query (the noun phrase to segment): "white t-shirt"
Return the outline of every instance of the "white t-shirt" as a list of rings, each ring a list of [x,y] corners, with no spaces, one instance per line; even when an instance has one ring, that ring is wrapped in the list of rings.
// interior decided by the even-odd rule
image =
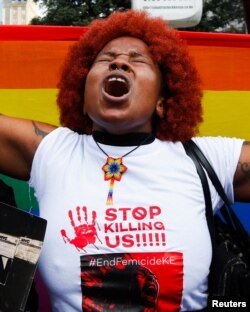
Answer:
[[[155,139],[153,143],[141,146],[130,154],[124,157],[122,162],[127,168],[120,180],[104,179],[104,172],[102,168],[107,158],[98,147],[91,136],[78,134],[66,128],[58,128],[45,137],[38,148],[33,161],[30,184],[34,188],[39,204],[41,217],[48,220],[46,235],[39,263],[39,270],[50,293],[54,311],[137,311],[195,311],[205,307],[207,299],[207,280],[211,258],[211,242],[206,222],[204,200],[201,183],[191,159],[187,156],[181,143],[165,142]],[[232,183],[243,140],[217,137],[212,137],[194,139],[213,166],[230,199],[233,201],[233,188]],[[130,146],[121,147],[99,144],[110,157],[119,158],[134,148]],[[215,210],[221,206],[221,200],[210,183],[212,202]],[[105,204],[109,192],[113,195],[113,204]]]

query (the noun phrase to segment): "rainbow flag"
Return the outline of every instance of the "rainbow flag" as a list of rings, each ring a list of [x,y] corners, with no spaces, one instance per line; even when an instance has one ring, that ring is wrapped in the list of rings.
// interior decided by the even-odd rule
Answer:
[[[192,55],[203,80],[204,97],[203,101],[204,113],[204,122],[200,128],[201,135],[220,135],[250,139],[250,124],[248,120],[250,113],[250,35],[227,34],[209,33],[200,33],[190,32],[188,33],[183,33],[183,37],[187,40]]]
[[[0,28],[0,59],[1,63],[0,78],[0,113],[47,122],[57,125],[59,124],[58,111],[56,105],[57,84],[61,66],[69,47],[82,35],[86,32],[87,27],[49,26],[2,26]],[[250,140],[250,124],[249,120],[250,112],[250,35],[186,32],[180,32],[181,37],[186,41],[203,80],[204,96],[203,100],[204,110],[204,122],[200,128],[200,135],[217,135],[241,137]],[[23,190],[23,185],[19,183],[17,188],[16,182],[11,180],[19,191],[17,195],[23,194],[23,201],[19,200],[19,207],[27,207],[27,190]]]
[[[56,103],[57,84],[61,66],[68,49],[71,44],[87,31],[87,27],[47,26],[0,26],[0,58],[1,62],[0,81],[0,112],[6,114],[48,122],[58,125],[58,113]],[[250,114],[250,35],[186,32],[180,32],[182,38],[186,41],[203,80],[204,97],[203,101],[205,116],[205,120],[200,129],[202,135],[220,135],[235,136],[250,139],[250,130],[248,118]]]

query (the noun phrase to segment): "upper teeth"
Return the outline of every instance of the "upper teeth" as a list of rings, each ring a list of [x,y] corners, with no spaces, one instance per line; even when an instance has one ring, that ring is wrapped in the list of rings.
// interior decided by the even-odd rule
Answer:
[[[110,82],[111,81],[117,81],[124,82],[125,84],[126,80],[124,78],[116,77],[111,77],[107,80]]]

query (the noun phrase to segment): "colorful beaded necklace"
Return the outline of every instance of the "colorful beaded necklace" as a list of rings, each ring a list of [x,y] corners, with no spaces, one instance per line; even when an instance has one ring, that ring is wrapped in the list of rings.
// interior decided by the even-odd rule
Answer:
[[[99,144],[97,140],[96,141],[96,137],[93,133],[93,137],[96,144],[101,151],[107,156],[106,162],[102,167],[103,172],[104,170],[104,180],[106,181],[110,180],[110,182],[108,194],[106,202],[107,205],[112,205],[113,203],[113,197],[114,185],[115,181],[120,181],[122,177],[122,174],[127,171],[128,167],[123,164],[123,158],[127,156],[139,148],[140,146],[150,142],[154,139],[152,134],[146,135],[142,141],[136,146],[131,150],[120,157],[116,158],[114,158],[108,155]]]

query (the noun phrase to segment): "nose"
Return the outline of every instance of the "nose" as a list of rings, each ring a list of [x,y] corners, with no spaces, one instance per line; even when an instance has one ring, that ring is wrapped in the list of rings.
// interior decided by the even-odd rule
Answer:
[[[128,63],[124,60],[120,59],[115,59],[117,60],[112,61],[109,66],[110,71],[117,70],[119,70],[126,71],[126,72],[130,70],[130,67]]]

